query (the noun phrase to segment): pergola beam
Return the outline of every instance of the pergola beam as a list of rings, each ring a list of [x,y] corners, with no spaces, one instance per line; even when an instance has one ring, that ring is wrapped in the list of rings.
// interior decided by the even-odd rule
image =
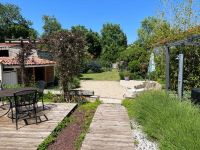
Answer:
[[[166,61],[166,91],[169,91],[170,89],[170,48],[166,46],[165,47]]]
[[[174,46],[178,46],[182,45],[189,46],[200,46],[200,42],[198,41],[194,41],[200,39],[200,35],[198,33],[197,35],[193,35],[189,37],[182,40],[172,41],[174,42],[169,42],[163,45],[169,46],[167,47]]]

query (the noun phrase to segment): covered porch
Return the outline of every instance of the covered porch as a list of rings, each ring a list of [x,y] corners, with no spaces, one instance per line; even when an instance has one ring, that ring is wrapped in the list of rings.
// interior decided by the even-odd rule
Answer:
[[[50,86],[54,84],[55,73],[55,69],[54,66],[30,66],[32,67],[27,67],[26,70],[27,79],[25,79],[29,82],[36,83],[37,81],[41,81],[41,80],[46,82],[47,85],[45,86]],[[18,83],[21,83],[20,73],[20,69],[17,69]]]

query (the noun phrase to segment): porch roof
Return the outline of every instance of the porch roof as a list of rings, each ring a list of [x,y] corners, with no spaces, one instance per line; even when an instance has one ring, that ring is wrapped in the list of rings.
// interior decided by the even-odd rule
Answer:
[[[48,59],[43,59],[36,57],[30,57],[27,62],[26,65],[26,66],[41,65],[41,66],[44,65],[55,65],[56,63],[55,61],[47,60]],[[0,57],[0,63],[1,63],[7,66],[19,66],[19,61],[18,63],[17,58],[7,57]]]
[[[18,46],[20,45],[16,43],[0,43],[0,51],[2,47],[3,48],[8,48]]]

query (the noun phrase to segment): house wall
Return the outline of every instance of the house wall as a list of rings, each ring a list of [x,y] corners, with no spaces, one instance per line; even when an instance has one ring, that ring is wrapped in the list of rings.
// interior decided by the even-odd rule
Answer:
[[[3,81],[3,65],[4,64],[0,63],[0,80]]]
[[[49,67],[45,67],[45,82],[48,83],[53,83],[54,81],[54,66],[47,66]]]
[[[14,85],[18,84],[17,76],[17,72],[15,71],[3,71],[2,78],[3,84],[10,85]]]
[[[20,48],[11,48],[7,49],[9,50],[9,57],[16,57],[20,50]],[[33,54],[31,56],[37,57],[38,55],[37,56],[37,51],[34,49],[32,50]]]

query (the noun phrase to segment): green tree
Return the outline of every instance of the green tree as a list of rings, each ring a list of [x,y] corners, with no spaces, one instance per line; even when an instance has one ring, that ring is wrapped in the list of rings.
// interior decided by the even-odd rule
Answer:
[[[49,45],[52,52],[57,63],[58,75],[59,73],[60,80],[60,84],[64,92],[64,96],[69,102],[70,100],[70,96],[69,92],[70,88],[70,84],[74,77],[79,75],[82,62],[84,57],[85,51],[84,52],[85,46],[85,42],[82,33],[78,32],[73,32],[65,30],[62,30],[58,32],[55,32],[49,36],[46,44],[48,44]]]
[[[120,25],[108,23],[103,25],[103,29],[101,31],[102,39],[101,37],[102,48],[102,52],[101,59],[107,62],[116,62],[121,52],[126,49],[127,45],[127,38],[125,34],[120,27]]]
[[[5,37],[10,38],[14,37],[15,38],[23,37],[24,38],[30,37],[35,38],[37,37],[37,32],[32,28],[31,27],[32,23],[28,20],[27,20],[22,16],[20,12],[20,8],[18,6],[11,4],[4,4],[0,3],[0,37],[0,41],[3,42]]]
[[[43,19],[44,23],[43,27],[44,31],[43,36],[47,36],[53,33],[60,31],[62,29],[61,25],[54,16],[50,16],[44,15],[42,19]]]
[[[164,39],[168,37],[170,37],[169,36],[171,32],[170,26],[167,22],[162,20],[155,17],[147,17],[141,22],[141,26],[138,30],[138,36],[139,40],[143,45],[144,46],[149,49],[151,48],[154,43],[161,41],[159,40]]]
[[[86,40],[88,48],[88,52],[94,57],[92,58],[96,58],[100,57],[100,56],[102,49],[101,43],[101,39],[100,35],[96,32],[94,32],[91,30],[87,33]]]
[[[123,68],[121,69],[127,69],[136,75],[141,76],[139,77],[145,78],[147,73],[148,64],[149,56],[149,52],[144,48],[140,42],[141,41],[135,41],[132,45],[128,46],[126,50],[121,52],[120,56],[120,60],[123,61],[126,66]]]
[[[200,8],[200,1],[194,0],[181,0],[183,1],[177,0],[161,0],[161,6],[159,11],[160,13],[159,17],[164,20],[167,20],[172,28],[178,29],[176,30],[179,31],[185,31],[191,28],[200,24],[200,14],[199,16]]]
[[[96,58],[100,57],[101,51],[102,49],[101,44],[101,40],[100,36],[97,32],[93,32],[91,29],[89,30],[84,26],[79,25],[77,26],[72,26],[71,30],[73,31],[71,32],[75,32],[77,31],[82,32],[82,33],[84,37],[86,42],[87,48],[88,53],[93,57],[91,58]]]

